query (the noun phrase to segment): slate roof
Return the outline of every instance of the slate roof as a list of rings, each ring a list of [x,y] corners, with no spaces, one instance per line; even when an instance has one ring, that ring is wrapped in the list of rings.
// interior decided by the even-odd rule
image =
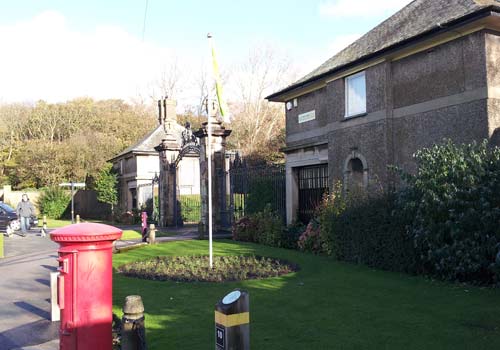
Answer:
[[[146,154],[148,153],[155,154],[159,153],[153,148],[159,145],[166,135],[163,125],[159,125],[159,126],[145,136],[139,141],[135,144],[127,148],[123,151],[117,155],[112,158],[111,160],[117,159],[129,153],[139,153]],[[175,127],[177,132],[176,133],[177,140],[180,146],[181,142],[182,132],[185,128],[178,124]]]
[[[324,75],[361,60],[371,55],[389,48],[436,29],[440,29],[455,21],[489,8],[499,10],[500,0],[415,0],[341,51],[314,70],[288,87],[267,97],[272,100],[282,94],[313,81]]]

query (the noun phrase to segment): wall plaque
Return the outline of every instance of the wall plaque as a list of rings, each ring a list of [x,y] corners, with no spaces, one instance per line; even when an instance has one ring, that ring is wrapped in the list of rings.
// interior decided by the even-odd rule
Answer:
[[[311,111],[304,113],[298,115],[298,123],[302,123],[310,121],[315,119],[315,110],[314,110],[312,111]]]

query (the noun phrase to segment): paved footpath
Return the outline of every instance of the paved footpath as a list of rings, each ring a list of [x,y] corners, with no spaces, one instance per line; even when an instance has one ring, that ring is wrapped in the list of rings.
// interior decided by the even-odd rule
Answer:
[[[32,349],[47,350],[58,349],[58,341],[52,341],[58,338],[58,323],[50,322],[50,272],[56,270],[57,244],[53,242],[47,237],[38,236],[37,233],[29,233],[25,238],[15,235],[11,237],[4,237],[4,246],[6,258],[0,260],[0,345],[0,349]]]
[[[4,237],[4,245],[6,258],[0,260],[0,350],[55,350],[59,348],[58,333],[59,322],[50,322],[50,272],[57,269],[57,254],[58,244],[51,241],[49,237],[41,237],[38,232],[33,231],[25,237],[15,235],[11,237]],[[194,239],[198,237],[193,227],[186,227],[176,230],[177,235],[169,237],[160,237],[156,240],[160,242]],[[140,244],[140,240],[128,240],[116,242],[116,248],[121,249]],[[217,234],[215,238],[224,238],[229,236]]]

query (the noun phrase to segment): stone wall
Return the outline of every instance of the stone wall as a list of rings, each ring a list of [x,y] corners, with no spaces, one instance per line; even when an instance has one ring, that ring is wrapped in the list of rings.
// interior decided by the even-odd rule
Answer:
[[[392,83],[394,94],[394,108],[399,108],[462,93],[486,86],[486,76],[484,32],[478,32],[462,38],[454,40],[425,51],[403,58],[392,63]]]
[[[14,207],[14,209],[21,200],[22,194],[27,193],[28,197],[38,211],[37,205],[37,201],[40,195],[40,191],[12,191],[11,185],[4,185],[2,190],[0,192],[0,200]]]

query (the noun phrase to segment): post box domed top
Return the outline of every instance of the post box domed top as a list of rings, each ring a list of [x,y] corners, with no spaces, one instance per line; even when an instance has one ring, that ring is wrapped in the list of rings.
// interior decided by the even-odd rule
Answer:
[[[122,230],[112,226],[103,224],[93,223],[81,223],[79,224],[73,224],[54,230],[50,235],[51,240],[58,242],[87,242],[110,241],[118,240],[122,234]]]

